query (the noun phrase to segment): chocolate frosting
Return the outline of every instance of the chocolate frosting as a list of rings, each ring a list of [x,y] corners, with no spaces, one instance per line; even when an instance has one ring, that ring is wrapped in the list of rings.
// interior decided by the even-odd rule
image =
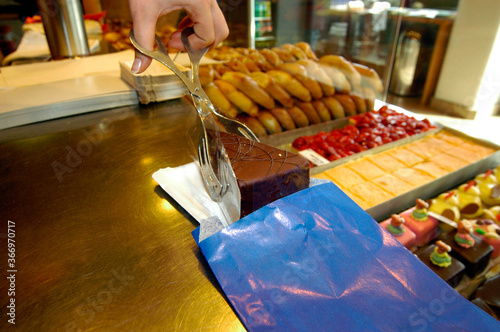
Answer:
[[[238,184],[241,194],[241,217],[248,214],[273,201],[309,187],[309,181],[310,177],[309,172],[310,167],[309,163],[306,159],[299,155],[261,143],[249,140],[243,137],[231,134],[221,133],[221,138],[232,165]]]

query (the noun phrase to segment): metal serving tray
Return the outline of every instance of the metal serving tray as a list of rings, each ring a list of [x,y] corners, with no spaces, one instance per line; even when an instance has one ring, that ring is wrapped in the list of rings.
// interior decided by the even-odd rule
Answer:
[[[488,141],[472,137],[454,129],[441,125],[442,129],[445,129],[453,134],[470,140],[478,144],[498,150],[490,155],[478,161],[472,163],[424,185],[372,207],[366,210],[374,219],[380,222],[390,217],[391,214],[401,212],[415,205],[416,198],[427,199],[433,198],[446,191],[455,188],[464,183],[472,179],[477,175],[500,164],[500,146]]]
[[[419,140],[428,135],[436,133],[442,130],[446,130],[451,133],[458,136],[472,141],[475,143],[498,150],[491,155],[452,172],[438,179],[377,205],[366,210],[374,219],[380,222],[390,217],[391,214],[400,212],[414,206],[417,198],[426,199],[432,198],[443,192],[456,187],[488,169],[493,168],[500,164],[500,146],[488,141],[476,138],[436,122],[431,122],[436,128],[423,133],[402,139],[340,159],[324,165],[311,168],[311,177],[331,168],[335,167],[365,156],[374,155],[386,150],[402,146],[414,141]],[[348,117],[319,124],[267,136],[259,139],[264,143],[292,152],[298,152],[292,146],[292,142],[297,138],[301,136],[308,136],[316,134],[323,130],[325,132],[346,126],[349,122]],[[406,111],[402,111],[399,107],[397,111],[401,112],[420,120],[425,117]]]

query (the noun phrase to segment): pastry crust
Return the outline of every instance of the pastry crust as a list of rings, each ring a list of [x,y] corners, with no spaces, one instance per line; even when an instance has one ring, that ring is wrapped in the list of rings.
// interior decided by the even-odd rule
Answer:
[[[337,99],[342,105],[344,109],[346,117],[347,116],[352,116],[357,114],[356,107],[356,105],[350,95],[344,94],[337,94],[333,96],[333,97]]]
[[[259,112],[258,107],[253,101],[244,94],[236,89],[232,84],[224,80],[214,80],[214,83],[219,89],[226,97],[231,103],[244,112],[252,116],[256,116]]]
[[[275,108],[270,111],[273,115],[274,115],[281,125],[285,130],[291,130],[296,128],[295,122],[293,120],[289,113],[283,108]]]
[[[360,73],[362,79],[361,82],[362,85],[366,86],[366,85],[374,89],[377,93],[382,93],[383,89],[383,84],[377,72],[373,69],[363,65],[359,64],[353,63],[354,68]]]
[[[293,54],[281,48],[275,47],[271,49],[277,53],[280,58],[283,62],[294,62],[297,60]]]
[[[350,96],[356,106],[357,113],[365,113],[367,110],[367,104],[364,98],[358,94],[354,93],[353,92]]]
[[[307,75],[313,79],[318,82],[325,96],[330,96],[335,94],[335,88],[332,80],[322,68],[314,61],[308,59],[306,60],[300,60],[296,63],[305,67],[307,71]]]
[[[341,93],[351,93],[352,89],[351,85],[345,74],[340,70],[336,68],[323,64],[320,63],[319,65],[321,69],[325,72],[332,82],[336,92]]]
[[[296,102],[297,106],[302,110],[307,117],[310,123],[313,124],[317,124],[322,122],[320,117],[318,113],[314,107],[311,102]]]
[[[314,100],[311,102],[315,109],[318,114],[323,122],[324,122],[328,121],[332,119],[332,116],[329,110],[324,103],[320,100]]]
[[[281,45],[281,48],[288,52],[290,52],[296,59],[301,60],[306,59],[308,58],[306,54],[303,50],[296,46],[288,43]]]
[[[221,114],[227,117],[233,119],[237,117],[238,111],[225,96],[217,87],[213,82],[209,82],[211,83],[204,85],[204,89],[207,95],[218,110]]]
[[[237,120],[243,123],[244,124],[258,137],[266,136],[267,132],[265,128],[262,124],[257,118],[251,116],[241,115],[241,114],[237,116]]]
[[[242,73],[236,72],[226,72],[222,77],[223,80],[230,83],[246,95],[256,103],[264,107],[264,108],[271,109],[275,107],[275,101],[265,90],[260,87],[258,83],[249,76]]]
[[[355,90],[359,90],[361,86],[361,75],[355,68],[351,62],[347,60],[343,57],[338,55],[325,55],[319,59],[319,63],[323,63],[341,70],[346,76],[354,88]]]
[[[300,108],[296,106],[293,106],[289,108],[286,108],[286,110],[289,114],[295,123],[297,127],[305,127],[309,125],[310,124],[308,119],[306,115]]]
[[[280,123],[272,113],[268,111],[260,111],[257,116],[259,120],[269,133],[269,134],[273,134],[282,132],[282,129]]]
[[[250,75],[259,85],[263,89],[269,93],[271,97],[272,97],[282,105],[286,107],[290,107],[294,104],[293,99],[291,96],[281,85],[277,84],[274,78],[267,74],[262,72],[255,72]]]
[[[266,73],[274,78],[278,84],[282,86],[287,92],[301,100],[307,102],[311,101],[312,97],[310,91],[305,87],[296,79],[292,75],[287,72],[280,70],[271,70]]]
[[[276,52],[272,50],[267,48],[264,48],[260,50],[260,52],[266,59],[271,65],[275,67],[283,63],[279,56]]]
[[[336,98],[332,97],[325,97],[321,100],[329,110],[332,115],[334,119],[344,118],[346,116],[345,113],[344,107],[342,105]]]
[[[315,53],[312,50],[309,43],[304,42],[299,42],[294,44],[303,51],[304,51],[308,58],[309,59],[316,61],[318,61],[319,60]]]
[[[319,99],[323,97],[323,92],[321,87],[318,82],[308,75],[307,69],[303,66],[297,63],[283,63],[276,68],[287,72],[292,75],[298,80],[310,91],[312,98]]]

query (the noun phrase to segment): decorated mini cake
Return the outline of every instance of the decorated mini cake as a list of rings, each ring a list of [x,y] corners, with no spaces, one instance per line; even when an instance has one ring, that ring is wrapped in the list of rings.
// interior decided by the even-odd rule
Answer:
[[[493,170],[488,170],[487,172],[480,174],[475,177],[475,181],[479,189],[482,202],[489,206],[500,205],[500,184],[497,177],[493,174]]]
[[[460,261],[465,265],[465,271],[470,277],[474,277],[482,272],[488,264],[491,255],[494,248],[484,241],[472,234],[473,231],[472,224],[469,220],[460,220],[457,224],[457,230],[445,236],[442,241],[446,243],[452,248],[451,255]]]
[[[483,214],[477,219],[489,219],[500,225],[500,205],[499,205],[488,208],[483,208]]]
[[[242,217],[278,199],[309,187],[309,162],[304,158],[299,155],[264,144],[249,140],[243,137],[231,134],[220,132],[221,139],[228,155],[237,180],[241,195],[241,217]]]
[[[497,258],[500,254],[500,226],[493,221],[488,219],[477,219],[475,220],[471,220],[473,230],[473,234],[480,238],[487,243],[493,247],[493,252],[491,256],[493,258]]]
[[[393,214],[390,218],[380,223],[381,226],[385,229],[392,235],[402,244],[410,250],[414,248],[415,244],[416,235],[409,229],[404,225],[405,219],[399,215]]]
[[[429,208],[429,211],[439,214],[453,221],[457,222],[460,218],[460,211],[458,208],[458,196],[456,195],[456,191],[446,192],[441,194],[436,198],[431,200]]]
[[[417,199],[416,206],[400,214],[405,220],[405,224],[416,236],[415,245],[420,246],[428,243],[436,237],[438,232],[438,220],[428,215],[428,210],[429,204],[424,201],[420,199]]]
[[[450,256],[451,247],[442,241],[436,241],[436,244],[428,247],[418,254],[418,258],[429,267],[452,287],[456,287],[465,273],[465,266],[459,261]]]
[[[483,209],[481,200],[480,195],[480,191],[478,187],[473,180],[467,183],[463,184],[458,188],[457,192],[459,205],[458,206],[460,210],[462,218],[472,219],[477,218],[483,213],[482,209]]]

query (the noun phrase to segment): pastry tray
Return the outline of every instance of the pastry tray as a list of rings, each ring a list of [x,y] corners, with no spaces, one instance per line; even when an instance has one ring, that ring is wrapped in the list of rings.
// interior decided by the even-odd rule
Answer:
[[[443,192],[456,187],[488,169],[493,168],[500,164],[500,146],[484,140],[469,136],[464,133],[435,122],[430,123],[437,128],[406,138],[402,139],[337,160],[327,164],[311,168],[311,177],[326,170],[346,163],[350,161],[370,155],[374,155],[383,151],[404,145],[445,129],[447,131],[457,136],[468,139],[477,144],[492,148],[497,151],[490,155],[480,160],[452,172],[444,176],[370,208],[366,210],[373,218],[379,222],[388,218],[391,214],[400,212],[414,206],[416,198],[427,199],[433,198]],[[326,132],[346,126],[349,122],[348,117],[319,124],[267,136],[259,139],[264,143],[292,152],[298,152],[292,147],[292,143],[297,137],[314,135],[322,131]],[[406,114],[420,120],[425,117],[406,111]]]

